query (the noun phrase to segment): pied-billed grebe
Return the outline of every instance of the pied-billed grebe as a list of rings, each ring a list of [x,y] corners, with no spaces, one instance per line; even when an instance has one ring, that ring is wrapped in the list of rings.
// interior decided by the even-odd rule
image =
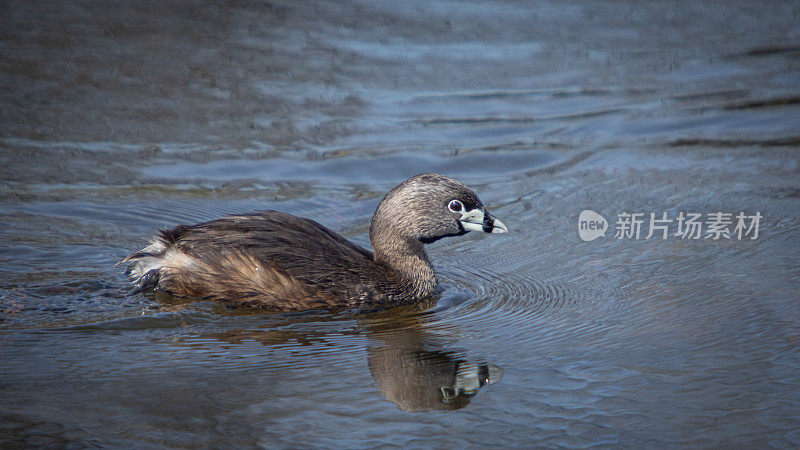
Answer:
[[[436,289],[436,276],[423,246],[444,237],[463,235],[470,231],[507,233],[505,225],[488,213],[476,194],[462,183],[439,174],[421,174],[407,180],[394,188],[384,196],[373,215],[369,235],[374,254],[356,245],[314,221],[275,211],[228,216],[195,225],[182,225],[160,232],[148,247],[127,257],[123,262],[130,263],[127,273],[138,290],[154,289],[177,296],[221,300],[239,304],[286,311],[322,308],[354,307],[372,303],[403,302],[430,296]]]

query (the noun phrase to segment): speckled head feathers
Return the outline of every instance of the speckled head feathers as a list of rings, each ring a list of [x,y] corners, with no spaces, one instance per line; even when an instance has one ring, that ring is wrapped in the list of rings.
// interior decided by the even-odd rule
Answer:
[[[377,240],[390,236],[417,240],[423,243],[429,243],[444,237],[463,235],[469,231],[460,220],[466,211],[481,211],[481,220],[485,209],[481,201],[475,193],[461,182],[439,174],[429,173],[417,175],[405,181],[387,193],[379,204],[373,217],[370,235],[374,247]]]

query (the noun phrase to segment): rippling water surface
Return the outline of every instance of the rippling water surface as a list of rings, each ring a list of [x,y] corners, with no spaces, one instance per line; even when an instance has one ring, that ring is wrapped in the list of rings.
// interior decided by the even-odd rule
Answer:
[[[15,445],[348,447],[405,446],[681,446],[800,447],[800,177],[800,33],[797,4],[728,2],[725,6],[622,1],[610,5],[587,2],[366,2],[58,3],[4,2],[0,35],[0,218],[0,440]],[[216,304],[132,293],[116,263],[160,229],[242,211],[276,209],[313,218],[366,247],[370,216],[383,193],[409,176],[433,170],[469,183],[512,233],[442,240],[428,247],[444,288],[441,297],[404,309],[359,314],[314,312],[275,315]],[[623,212],[678,216],[679,212],[762,214],[758,239],[643,239],[614,239],[615,219]],[[610,221],[605,237],[583,243],[577,233],[579,212],[593,209]]]

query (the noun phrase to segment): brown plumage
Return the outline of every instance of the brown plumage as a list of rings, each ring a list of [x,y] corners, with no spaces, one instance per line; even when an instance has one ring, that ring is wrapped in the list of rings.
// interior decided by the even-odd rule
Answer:
[[[444,237],[461,235],[471,230],[500,233],[507,231],[504,225],[487,213],[476,194],[458,181],[436,174],[423,174],[411,178],[393,189],[382,199],[373,216],[370,233],[374,254],[352,243],[314,221],[275,211],[267,211],[226,217],[190,226],[183,225],[161,232],[148,247],[127,257],[124,262],[130,263],[127,273],[139,290],[153,289],[184,297],[205,298],[284,311],[323,308],[352,307],[385,302],[397,303],[423,298],[434,293],[436,286],[435,274],[423,245]]]

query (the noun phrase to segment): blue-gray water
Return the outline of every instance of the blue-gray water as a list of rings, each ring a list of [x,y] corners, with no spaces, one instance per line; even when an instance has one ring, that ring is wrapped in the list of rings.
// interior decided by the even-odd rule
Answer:
[[[800,47],[800,6],[792,2],[451,2],[11,2],[0,4],[0,221],[0,441],[6,445],[65,446],[463,447],[467,446],[800,447]],[[311,218],[366,246],[369,218],[383,193],[409,176],[433,170],[469,183],[512,232],[502,236],[468,236],[439,241],[428,248],[445,289],[440,299],[412,308],[360,316],[314,313],[274,315],[199,302],[130,293],[117,261],[144,244],[155,230],[236,212],[272,208]],[[645,238],[650,212],[676,219],[680,212],[762,215],[758,238],[681,239],[673,222],[668,239]],[[473,396],[444,401],[458,369],[475,363],[503,373]],[[578,238],[578,215],[588,208],[610,221],[606,236],[587,243]],[[646,214],[641,239],[614,239],[615,221],[622,212]]]

